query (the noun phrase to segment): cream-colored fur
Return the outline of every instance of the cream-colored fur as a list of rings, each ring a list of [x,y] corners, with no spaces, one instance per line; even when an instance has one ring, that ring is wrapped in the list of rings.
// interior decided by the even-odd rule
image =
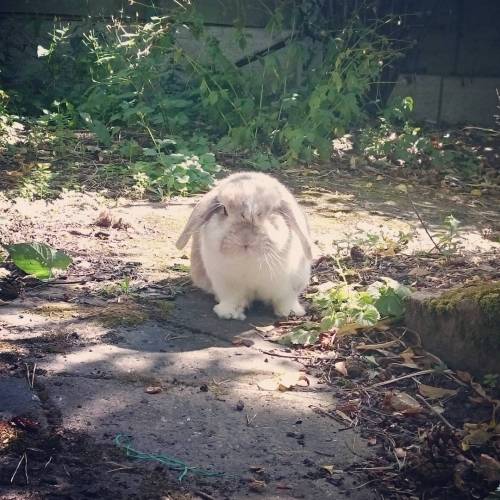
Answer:
[[[178,248],[183,248],[192,235],[191,271],[194,284],[206,291],[214,294],[218,303],[213,309],[220,318],[245,319],[244,311],[256,299],[272,304],[277,315],[286,316],[292,313],[299,316],[306,314],[297,298],[307,285],[310,277],[311,249],[309,230],[305,216],[290,192],[275,179],[265,174],[247,172],[232,175],[223,180],[198,203],[177,243]]]

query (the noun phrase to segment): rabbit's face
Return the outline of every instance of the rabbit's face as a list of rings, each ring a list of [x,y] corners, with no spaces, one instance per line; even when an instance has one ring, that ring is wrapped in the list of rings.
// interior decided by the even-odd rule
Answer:
[[[242,195],[242,188],[229,185],[227,189],[221,190],[217,197],[219,205],[216,215],[217,224],[220,231],[220,252],[227,255],[258,256],[264,257],[274,255],[282,250],[289,236],[289,231],[285,220],[279,210],[280,204],[280,198],[273,186],[251,184]]]

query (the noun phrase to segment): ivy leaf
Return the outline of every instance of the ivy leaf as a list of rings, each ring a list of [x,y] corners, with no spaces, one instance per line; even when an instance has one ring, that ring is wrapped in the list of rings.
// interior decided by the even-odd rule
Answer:
[[[53,269],[65,269],[71,264],[72,260],[66,253],[57,250],[43,243],[19,243],[6,246],[6,248],[13,263],[20,269],[29,275],[32,275],[39,279],[48,279],[53,278]]]

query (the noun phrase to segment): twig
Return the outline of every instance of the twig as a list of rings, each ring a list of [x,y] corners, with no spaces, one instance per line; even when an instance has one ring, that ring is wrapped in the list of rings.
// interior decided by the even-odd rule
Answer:
[[[11,477],[10,483],[12,484],[14,480],[18,470],[20,467],[24,459],[25,461],[26,457],[26,453],[24,453],[21,457],[13,474]]]
[[[259,351],[267,355],[285,358],[294,359],[316,359],[316,356],[295,355],[289,355],[277,353],[275,353],[261,349],[259,349]]]
[[[425,375],[438,372],[441,373],[449,373],[451,370],[444,370],[426,369],[428,370],[423,370],[413,373],[408,374],[398,377],[385,381],[373,384],[368,388],[373,388],[388,385],[401,380],[414,377],[419,376]]]
[[[416,394],[416,397],[422,401],[435,415],[437,415],[440,420],[447,426],[452,430],[455,431],[458,429],[455,427],[443,416],[425,400],[425,398],[418,394]]]
[[[28,460],[26,452],[25,453],[25,463],[24,468],[25,472],[26,484],[29,484],[28,467]]]
[[[215,497],[212,496],[200,490],[194,490],[194,493],[205,500],[216,500]]]
[[[44,471],[46,469],[51,462],[53,457],[51,455],[49,459],[46,463],[44,467]]]
[[[34,387],[35,375],[37,365],[35,361],[32,374],[31,387],[32,391]]]
[[[407,193],[408,200],[409,200],[415,213],[421,224],[423,228],[439,254],[443,255],[443,253],[440,248],[438,244],[437,244],[432,236],[429,231],[426,224],[424,222],[420,215],[420,214],[409,194]]]
[[[246,413],[246,418],[247,426],[250,426],[257,416],[257,414],[254,414],[253,417],[249,417],[248,413],[247,415]]]

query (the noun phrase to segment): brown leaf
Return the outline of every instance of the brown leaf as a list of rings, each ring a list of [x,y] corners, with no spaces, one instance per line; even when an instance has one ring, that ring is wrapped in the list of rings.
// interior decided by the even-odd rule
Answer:
[[[472,377],[469,372],[458,370],[454,373],[456,373],[458,379],[465,383],[469,383],[472,381]]]
[[[149,386],[145,388],[145,392],[149,394],[157,394],[161,392],[162,392],[162,388],[159,386]]]
[[[485,444],[493,438],[495,434],[495,429],[485,423],[480,424],[464,423],[464,429],[467,434],[463,439],[461,445],[462,449],[465,451],[469,450],[472,447],[477,447],[481,446]]]
[[[347,377],[348,375],[346,364],[346,362],[344,361],[338,361],[340,362],[335,362],[334,367],[337,372]]]
[[[95,222],[95,225],[102,227],[108,228],[112,226],[113,220],[111,213],[109,210],[103,210],[99,215]]]
[[[377,438],[375,437],[371,437],[367,439],[367,445],[370,446],[375,446],[377,443]]]
[[[249,489],[252,491],[260,493],[264,492],[266,488],[266,482],[254,479],[250,481],[249,485]]]
[[[430,270],[419,267],[413,267],[408,273],[408,275],[415,277],[421,277],[429,275],[431,271]]]
[[[377,344],[365,344],[363,343],[354,347],[358,350],[364,351],[371,350],[376,350],[385,349],[393,346],[398,344],[399,342],[395,340],[390,340],[392,341],[389,341]]]
[[[481,454],[479,462],[480,464],[479,469],[482,476],[486,478],[487,481],[495,482],[500,480],[500,462],[494,458],[490,456],[485,454]]]
[[[255,342],[250,339],[249,339],[238,337],[234,337],[232,341],[232,345],[237,346],[241,346],[250,347],[255,344],[253,343]]]
[[[419,391],[421,395],[429,399],[433,400],[456,395],[458,391],[457,389],[448,389],[437,387],[431,386],[424,384],[419,384]]]
[[[394,452],[397,458],[401,459],[405,459],[407,454],[406,450],[402,448],[396,448],[395,447]]]
[[[262,333],[266,333],[270,332],[275,329],[275,326],[273,325],[269,325],[265,326],[254,326],[255,330],[256,330]]]
[[[389,408],[397,412],[407,415],[411,415],[420,413],[423,409],[419,402],[407,393],[398,391],[394,391],[385,395],[384,401],[384,405]]]
[[[404,361],[405,366],[409,367],[410,368],[420,368],[418,364],[417,365],[414,359],[416,355],[412,348],[410,347],[409,347],[402,352],[401,351],[400,356]]]
[[[334,465],[322,465],[320,468],[326,471],[331,475],[332,475],[335,473],[343,473],[343,471],[338,469],[336,469]]]

